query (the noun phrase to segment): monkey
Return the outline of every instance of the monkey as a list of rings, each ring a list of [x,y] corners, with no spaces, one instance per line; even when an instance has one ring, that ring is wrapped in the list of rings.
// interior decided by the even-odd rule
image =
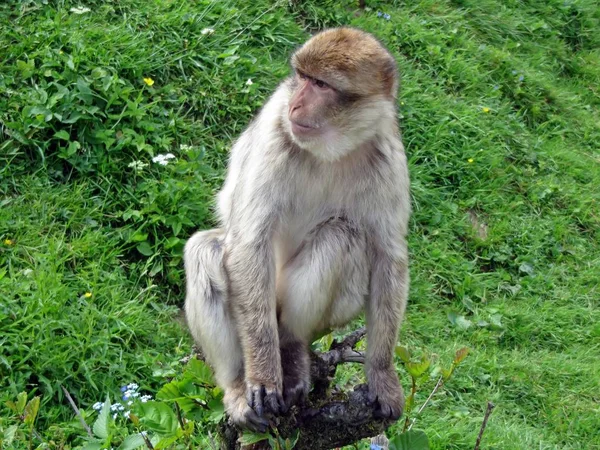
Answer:
[[[217,196],[218,228],[194,233],[183,248],[186,279],[185,313],[189,327],[224,392],[223,402],[228,415],[237,426],[265,432],[269,418],[286,412],[291,406],[304,400],[310,391],[309,345],[320,332],[347,324],[364,310],[367,324],[366,376],[370,401],[383,418],[398,419],[404,408],[404,394],[392,360],[399,330],[405,311],[409,285],[407,235],[410,212],[409,178],[407,162],[398,125],[396,105],[399,79],[395,57],[372,35],[356,28],[344,27],[325,30],[313,36],[290,56],[292,73],[278,87],[232,147],[224,184]]]

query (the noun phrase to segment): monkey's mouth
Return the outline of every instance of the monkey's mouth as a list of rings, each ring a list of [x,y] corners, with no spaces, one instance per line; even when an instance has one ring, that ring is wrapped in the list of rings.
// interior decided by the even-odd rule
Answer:
[[[291,122],[291,129],[294,135],[299,136],[311,136],[315,135],[319,133],[319,126],[313,126],[302,124],[293,121],[289,121]]]

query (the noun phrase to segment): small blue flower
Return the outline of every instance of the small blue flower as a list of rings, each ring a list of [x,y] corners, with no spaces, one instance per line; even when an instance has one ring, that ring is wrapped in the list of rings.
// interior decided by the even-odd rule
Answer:
[[[516,70],[512,70],[512,74],[515,75],[517,74],[517,71]]]
[[[520,75],[518,79],[521,83],[524,79],[524,76],[522,75]]]
[[[377,12],[377,17],[382,17],[383,15],[384,14],[380,11]]]
[[[120,389],[121,392],[125,392],[127,390],[127,386],[122,386]]]
[[[499,85],[495,85],[493,88],[493,90],[498,90],[499,89]]]
[[[127,401],[129,399],[129,395],[127,392],[126,394],[122,396],[122,400],[125,401]]]
[[[370,450],[382,450],[384,449],[380,446],[376,444],[371,444],[370,446]]]
[[[386,20],[390,20],[391,18],[390,14],[387,14],[387,13],[383,15],[384,19]]]

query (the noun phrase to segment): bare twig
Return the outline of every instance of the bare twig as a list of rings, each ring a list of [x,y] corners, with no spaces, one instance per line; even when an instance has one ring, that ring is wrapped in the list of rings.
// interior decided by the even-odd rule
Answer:
[[[420,415],[421,413],[424,409],[433,396],[442,385],[443,383],[443,377],[440,377],[437,382],[436,385],[426,400],[422,405],[417,412],[416,416]],[[416,417],[414,417],[411,422],[410,426],[408,427],[408,431],[410,431],[414,424],[416,420]]]
[[[182,430],[186,429],[185,428],[185,426],[181,412],[181,410],[177,402],[176,401],[174,402],[175,406],[176,413],[178,420],[179,424]]]
[[[86,431],[89,437],[93,437],[93,434],[90,428],[83,417],[73,399],[70,394],[65,387],[61,385],[61,387],[67,399],[79,420],[81,424]]]
[[[142,432],[141,435],[146,445],[149,450],[154,450],[154,448],[152,444],[148,438],[145,432]]]
[[[474,450],[479,450],[480,446],[480,443],[487,424],[489,418],[495,406],[492,402],[488,402],[486,412],[481,426],[477,440],[475,445]]]

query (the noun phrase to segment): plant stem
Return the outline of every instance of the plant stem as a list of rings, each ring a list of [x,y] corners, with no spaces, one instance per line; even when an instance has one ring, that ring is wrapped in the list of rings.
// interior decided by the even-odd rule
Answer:
[[[93,434],[90,428],[81,414],[79,410],[71,396],[64,386],[60,385],[66,397],[75,413],[83,427],[86,430],[89,437],[93,437]]]
[[[479,450],[481,440],[487,424],[489,418],[495,406],[492,402],[488,402],[486,412],[481,426],[477,440],[475,445],[474,450]]]
[[[421,414],[421,413],[424,409],[433,396],[442,385],[443,383],[443,377],[440,376],[440,377],[437,382],[436,385],[426,400],[417,412],[417,416]],[[416,417],[414,417],[409,427],[408,426],[408,431],[410,431],[416,420]]]

